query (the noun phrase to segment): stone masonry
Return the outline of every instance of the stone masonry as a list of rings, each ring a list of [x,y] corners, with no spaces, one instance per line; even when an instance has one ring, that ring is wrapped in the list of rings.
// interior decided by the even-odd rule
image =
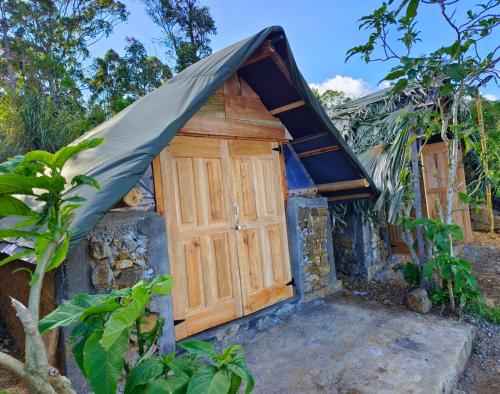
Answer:
[[[128,211],[111,211],[106,214],[80,245],[71,252],[65,264],[58,270],[56,280],[56,292],[58,304],[72,298],[81,293],[98,293],[131,286],[143,279],[150,279],[159,274],[169,274],[169,269],[165,223],[163,218],[154,212]],[[161,353],[166,354],[174,350],[175,344],[171,296],[168,297],[155,297],[148,307],[149,312],[161,316],[165,322],[159,344]],[[83,377],[71,353],[68,341],[70,330],[65,328],[61,332],[61,340],[65,346],[60,362],[67,375],[72,381],[78,393],[89,393],[88,385]]]
[[[90,233],[89,237],[90,257],[91,257],[90,264],[92,269],[91,278],[92,283],[96,290],[100,292],[120,288],[129,287],[141,280],[145,276],[152,276],[153,273],[147,265],[149,257],[148,252],[148,238],[140,231],[136,222],[132,221],[131,223],[124,223],[117,226],[110,226],[108,223],[98,227]]]
[[[335,266],[333,255],[329,213],[326,198],[314,197],[315,198],[293,197],[288,200],[287,212],[289,239],[291,254],[292,272],[296,288],[297,295],[307,301],[323,296],[335,290],[338,283],[336,279]]]
[[[333,231],[333,239],[336,268],[342,274],[355,276],[370,280],[385,267],[391,252],[390,247],[387,230],[383,227],[379,226],[370,219],[363,218],[362,215],[349,211],[344,219],[346,225],[341,225]]]

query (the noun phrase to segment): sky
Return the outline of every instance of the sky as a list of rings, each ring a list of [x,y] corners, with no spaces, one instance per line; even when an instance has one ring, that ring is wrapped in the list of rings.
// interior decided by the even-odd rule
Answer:
[[[211,47],[216,51],[251,35],[268,26],[281,25],[286,33],[299,68],[309,84],[323,90],[328,88],[345,92],[351,98],[360,97],[388,85],[379,82],[395,63],[375,62],[367,64],[358,57],[354,57],[345,63],[345,55],[348,49],[365,42],[368,36],[367,32],[358,30],[358,18],[370,13],[380,4],[382,0],[201,0],[201,4],[208,5],[217,27],[217,35],[212,37]],[[112,35],[91,47],[91,55],[102,56],[110,47],[120,53],[126,44],[125,37],[135,37],[144,43],[149,52],[165,60],[165,50],[159,41],[162,35],[160,30],[145,12],[141,0],[122,0],[126,5],[130,13],[128,20],[115,27]],[[417,48],[419,53],[427,52],[449,42],[452,38],[451,30],[443,24],[436,6],[423,6],[421,10],[418,27],[422,32],[422,41]],[[500,88],[491,82],[481,91],[490,99],[500,99]],[[494,48],[500,40],[499,36],[489,38],[485,45]],[[477,0],[465,0],[460,4],[475,5]]]

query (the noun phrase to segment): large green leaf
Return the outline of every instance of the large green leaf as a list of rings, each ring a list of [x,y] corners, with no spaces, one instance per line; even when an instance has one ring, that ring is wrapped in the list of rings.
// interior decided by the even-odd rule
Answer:
[[[44,163],[49,166],[51,167],[54,156],[53,154],[43,150],[35,150],[29,152],[24,155],[24,160],[27,161],[39,161]]]
[[[230,371],[245,380],[246,380],[246,388],[245,393],[250,393],[255,385],[255,382],[252,374],[249,370],[243,355],[238,355],[227,367]]]
[[[179,344],[179,346],[187,351],[192,355],[196,357],[205,357],[209,358],[216,357],[217,355],[213,346],[209,343],[204,341],[196,340],[192,340],[190,341],[186,341]]]
[[[47,234],[43,234],[35,232],[21,230],[11,229],[6,229],[4,230],[0,230],[0,239],[13,238],[22,237],[45,238]]]
[[[75,145],[66,146],[62,148],[55,153],[52,161],[51,166],[61,169],[68,160],[82,151],[99,146],[103,141],[102,137],[97,139],[85,140]]]
[[[408,21],[415,17],[416,16],[419,3],[419,0],[410,0],[406,11],[405,17]]]
[[[133,394],[137,386],[142,386],[146,385],[158,377],[162,374],[164,369],[164,365],[160,357],[152,357],[141,362],[134,367],[130,372],[126,381],[124,393],[127,394]]]
[[[174,282],[173,278],[169,275],[157,275],[153,280],[150,285],[151,287],[151,293],[157,295],[167,295],[171,293],[174,283]]]
[[[0,195],[0,217],[13,216],[31,216],[35,215],[35,212],[31,210],[31,209],[27,204],[15,197],[8,195]]]
[[[72,350],[73,355],[83,375],[86,377],[86,374],[84,364],[84,355],[83,353],[85,344],[87,340],[94,332],[98,330],[102,330],[103,321],[97,318],[93,318],[81,321],[75,325],[70,335],[70,341],[73,343]]]
[[[13,261],[22,259],[22,258],[32,254],[34,252],[31,250],[27,250],[10,256],[2,260],[0,260],[0,267],[9,263]]]
[[[189,377],[180,377],[173,375],[175,376],[168,376],[167,378],[159,377],[151,381],[147,384],[142,386],[137,386],[131,394],[185,394],[187,385],[189,381]]]
[[[147,288],[144,286],[138,286],[133,289],[130,302],[125,306],[114,311],[110,316],[104,327],[104,331],[101,344],[105,349],[109,349],[120,336],[124,330],[128,330],[140,316],[149,302],[149,296],[147,292]]]
[[[47,268],[47,271],[50,271],[58,267],[65,259],[68,251],[70,240],[70,235],[68,234],[63,241],[52,258]]]
[[[219,370],[218,372],[216,367],[206,365],[202,367],[194,374],[189,383],[187,389],[187,394],[224,394],[228,393],[231,386],[231,374],[226,370]]]
[[[39,321],[39,329],[42,334],[52,329],[63,326],[68,326],[79,320],[87,308],[100,302],[107,295],[90,295],[83,292],[71,300],[62,304],[49,314]]]
[[[106,350],[101,344],[101,340],[103,333],[102,331],[95,331],[87,340],[84,346],[83,354],[84,358],[84,367],[86,375],[91,384],[93,390],[95,394],[116,394],[117,382],[122,372],[124,365],[124,356],[129,344],[129,331],[123,331],[119,337],[115,340],[110,348]]]
[[[100,186],[98,182],[92,177],[84,175],[77,175],[71,180],[71,184],[76,185],[87,185],[93,187],[100,190]]]
[[[0,189],[3,194],[13,193],[22,194],[32,194],[32,190],[33,186],[29,179],[34,177],[26,177],[22,175],[16,174],[9,173],[5,174],[0,174]]]

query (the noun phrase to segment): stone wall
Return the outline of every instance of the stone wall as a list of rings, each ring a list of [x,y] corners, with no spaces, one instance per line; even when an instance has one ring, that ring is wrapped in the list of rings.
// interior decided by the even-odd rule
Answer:
[[[162,217],[153,212],[128,211],[108,212],[87,237],[70,255],[57,274],[56,283],[56,293],[59,304],[81,293],[97,293],[132,286],[142,279],[150,279],[159,274],[168,274],[169,270],[165,223]],[[159,345],[161,353],[166,354],[175,349],[175,338],[173,324],[172,302],[170,297],[156,297],[148,307],[149,311],[161,316],[165,321]],[[61,335],[64,347],[61,363],[66,373],[79,393],[89,392],[87,384],[73,358],[68,344],[69,330],[63,328]]]
[[[287,208],[288,229],[292,268],[297,295],[307,301],[323,296],[335,290],[338,286],[335,269],[335,265],[333,253],[330,221],[327,202],[327,198],[313,197],[295,197],[289,198]]]
[[[385,226],[376,224],[370,219],[363,218],[362,215],[355,213],[352,209],[348,209],[347,214],[343,219],[346,225],[340,225],[335,228],[333,232],[333,236],[334,252],[337,271],[342,274],[351,276],[355,276],[370,280],[379,272],[384,269],[391,254],[390,243]]]

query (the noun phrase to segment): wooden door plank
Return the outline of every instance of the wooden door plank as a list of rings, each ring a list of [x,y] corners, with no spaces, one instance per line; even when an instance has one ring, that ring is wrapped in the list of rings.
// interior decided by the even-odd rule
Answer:
[[[161,153],[166,164],[162,168],[163,183],[169,192],[164,193],[168,228],[169,261],[176,284],[173,291],[174,319],[180,323],[175,326],[176,338],[181,339],[200,331],[242,315],[242,304],[238,276],[236,242],[232,233],[228,203],[232,201],[228,178],[227,149],[221,140],[187,137],[175,137],[170,146]]]

